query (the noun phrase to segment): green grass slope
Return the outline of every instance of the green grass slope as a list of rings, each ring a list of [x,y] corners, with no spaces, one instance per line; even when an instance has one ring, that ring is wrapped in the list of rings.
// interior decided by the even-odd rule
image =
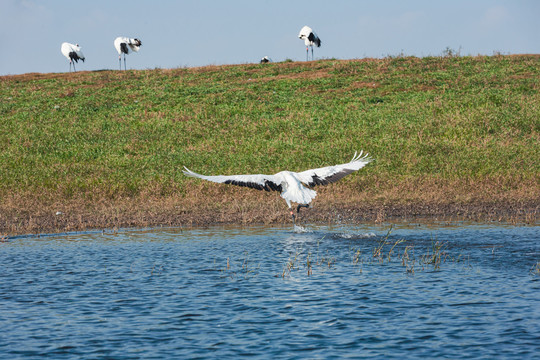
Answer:
[[[0,231],[9,232],[57,208],[69,206],[72,214],[78,213],[80,227],[92,226],[92,220],[80,221],[82,217],[95,216],[100,203],[116,209],[119,219],[131,203],[144,204],[144,211],[157,216],[159,209],[178,210],[184,214],[206,211],[239,212],[236,195],[248,200],[258,199],[259,205],[250,205],[249,211],[276,203],[277,193],[272,197],[188,178],[180,172],[184,165],[197,172],[210,174],[273,173],[284,169],[301,170],[349,161],[356,150],[365,150],[373,156],[374,162],[321,194],[343,205],[361,203],[365,206],[384,204],[500,202],[513,201],[538,204],[540,164],[540,56],[524,55],[484,57],[402,57],[343,61],[329,60],[301,63],[253,64],[165,70],[80,72],[73,74],[30,74],[0,77],[0,221],[11,224]],[[284,210],[285,204],[278,203],[275,211]]]

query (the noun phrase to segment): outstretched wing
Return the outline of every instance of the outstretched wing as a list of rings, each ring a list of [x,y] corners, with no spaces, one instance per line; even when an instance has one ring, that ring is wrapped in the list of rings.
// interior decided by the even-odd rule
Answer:
[[[372,160],[367,153],[364,156],[362,150],[359,155],[355,154],[350,162],[343,164],[308,170],[303,172],[297,173],[298,179],[303,183],[309,186],[322,185],[326,185],[330,183],[338,181],[347,175],[362,168]]]
[[[272,191],[282,191],[282,186],[276,177],[272,175],[257,174],[253,175],[234,175],[226,176],[222,175],[212,176],[207,176],[196,173],[184,167],[183,173],[187,176],[200,178],[209,181],[220,183],[229,184],[251,188],[259,190]]]

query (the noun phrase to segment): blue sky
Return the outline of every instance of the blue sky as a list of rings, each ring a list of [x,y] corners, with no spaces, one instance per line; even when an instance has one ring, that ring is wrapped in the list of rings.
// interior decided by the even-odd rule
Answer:
[[[322,47],[315,50],[315,58],[349,59],[403,54],[417,56],[441,55],[447,47],[460,51],[461,55],[540,53],[540,1],[536,0],[378,0],[297,1],[293,0],[189,0],[181,1],[159,0],[148,1],[96,0],[0,0],[0,75],[34,72],[68,72],[69,63],[60,53],[61,42],[80,43],[87,62],[78,64],[77,70],[117,69],[118,57],[112,42],[118,36],[138,37],[143,44],[139,53],[128,55],[127,68],[138,69],[169,68],[258,62],[266,54],[275,61],[291,60],[305,60],[305,47],[297,35],[302,26],[310,25],[322,40]]]

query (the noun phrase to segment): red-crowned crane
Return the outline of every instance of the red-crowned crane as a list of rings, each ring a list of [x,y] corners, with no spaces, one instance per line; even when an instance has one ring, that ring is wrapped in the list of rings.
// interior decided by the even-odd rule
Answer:
[[[139,39],[135,38],[121,37],[117,37],[114,41],[114,45],[119,55],[119,59],[120,71],[121,69],[121,61],[122,53],[124,56],[124,69],[126,69],[126,54],[129,54],[131,51],[138,52],[140,47],[142,43]]]
[[[367,153],[363,156],[362,150],[359,154],[355,153],[351,161],[347,163],[299,172],[282,171],[272,175],[257,174],[253,175],[207,176],[193,172],[185,167],[183,173],[187,176],[199,178],[212,182],[236,185],[260,190],[273,191],[279,191],[287,204],[294,223],[296,218],[292,207],[291,202],[297,203],[297,213],[299,213],[301,207],[309,207],[309,203],[316,197],[316,192],[308,187],[319,185],[326,185],[330,183],[335,182],[347,175],[362,168],[371,161]]]
[[[61,44],[61,52],[69,61],[70,67],[69,69],[71,73],[71,66],[73,63],[73,67],[74,71],[76,71],[75,66],[75,62],[78,62],[78,60],[82,60],[84,63],[85,59],[85,58],[81,50],[81,47],[77,44],[73,44],[65,42]]]
[[[318,47],[322,46],[321,45],[321,41],[320,39],[313,31],[309,26],[304,26],[301,30],[298,36],[300,39],[304,40],[306,47],[306,62],[308,59],[309,47],[311,47],[312,56],[312,60],[314,60],[313,53],[313,46],[315,45]]]

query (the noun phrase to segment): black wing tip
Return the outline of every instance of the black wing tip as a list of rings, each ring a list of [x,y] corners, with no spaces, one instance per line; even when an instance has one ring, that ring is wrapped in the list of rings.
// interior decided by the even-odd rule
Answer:
[[[311,187],[315,186],[320,185],[324,186],[338,181],[339,180],[355,171],[356,170],[352,170],[346,169],[324,178],[321,178],[316,175],[312,176],[312,181],[307,185]]]
[[[314,43],[317,47],[320,47],[322,42],[321,41],[319,37],[317,36],[312,32],[311,32],[308,37],[308,39],[309,41]]]
[[[78,60],[82,60],[84,62],[85,57],[79,57],[79,55],[74,51],[73,51],[68,54],[70,59],[78,63]]]
[[[319,185],[327,185],[331,182],[326,179],[322,178],[321,179],[318,175],[314,175],[312,178],[312,181],[307,185],[311,187]]]
[[[223,183],[225,184],[229,184],[244,187],[246,187],[258,190],[273,191],[282,191],[282,189],[281,185],[280,185],[268,180],[265,181],[264,185],[259,183],[250,182],[246,182],[235,180],[227,180]]]

